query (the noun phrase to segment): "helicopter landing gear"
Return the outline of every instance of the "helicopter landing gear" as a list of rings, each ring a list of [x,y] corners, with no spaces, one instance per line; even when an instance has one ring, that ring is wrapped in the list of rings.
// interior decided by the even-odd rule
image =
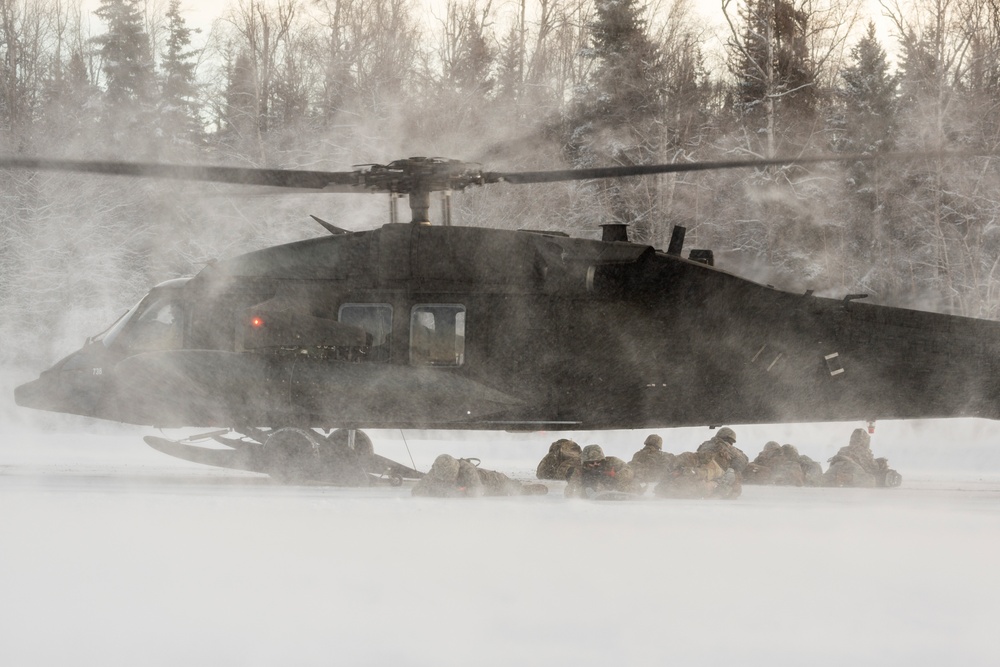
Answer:
[[[287,427],[277,429],[269,434],[263,445],[263,467],[270,476],[283,483],[299,483],[313,481],[349,486],[367,486],[371,483],[362,462],[356,452],[340,444],[339,440],[333,441],[307,429]],[[372,442],[365,436],[370,449]]]
[[[373,443],[367,434],[360,430],[352,429],[338,429],[333,431],[325,438],[329,449],[344,458],[355,461],[362,469],[370,475],[372,484],[387,484],[391,486],[400,486],[404,477],[414,477],[413,473],[420,475],[411,469],[398,470],[398,464],[375,454]]]
[[[374,446],[369,436],[362,431],[354,429],[336,429],[329,434],[326,438],[327,443],[342,450],[347,449],[352,450],[357,456],[366,461],[374,455]]]
[[[243,427],[238,430],[215,431],[175,441],[153,436],[144,436],[145,442],[154,449],[183,460],[219,467],[267,474],[277,481],[290,484],[313,483],[352,486],[384,485],[399,486],[404,479],[420,479],[424,473],[374,453],[371,439],[363,431],[336,430],[325,437],[311,429],[291,427],[284,427],[271,430],[252,427]],[[211,439],[226,448],[206,447],[199,444]]]

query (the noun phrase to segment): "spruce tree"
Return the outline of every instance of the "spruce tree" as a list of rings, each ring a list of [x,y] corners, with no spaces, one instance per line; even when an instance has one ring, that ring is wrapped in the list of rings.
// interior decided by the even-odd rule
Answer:
[[[67,63],[54,63],[51,76],[43,84],[39,140],[65,152],[74,144],[86,145],[98,120],[94,107],[94,101],[100,97],[100,91],[91,81],[86,62],[86,57],[81,48],[74,48]],[[42,150],[48,149],[43,145]]]
[[[146,127],[149,113],[153,101],[155,77],[149,38],[145,31],[142,11],[138,0],[103,0],[95,13],[107,25],[107,32],[94,38],[102,61],[107,109],[108,129],[114,137],[124,142],[128,140],[128,131]]]
[[[876,36],[874,23],[869,23],[866,33],[851,50],[849,65],[840,73],[844,83],[839,94],[844,104],[844,126],[838,148],[847,152],[868,153],[888,152],[894,150],[898,127],[897,76],[891,72],[887,57]]]
[[[219,112],[219,129],[218,138],[229,147],[240,152],[259,153],[260,126],[258,119],[258,110],[257,95],[252,62],[246,51],[240,51],[231,62],[227,63],[226,84],[224,95],[224,102]]]
[[[831,125],[834,149],[841,152],[873,155],[894,150],[898,133],[898,77],[892,73],[885,53],[876,36],[874,23],[869,23],[866,33],[851,49],[847,66],[841,72],[842,84],[837,93],[837,103]],[[887,288],[890,273],[882,269],[890,259],[889,240],[892,235],[892,216],[883,194],[891,184],[884,164],[859,161],[847,165],[846,196],[844,203],[847,255],[845,259],[853,275],[866,276],[860,284],[848,286],[852,289],[881,291]]]
[[[791,142],[796,148],[809,138],[806,134],[815,117],[817,98],[815,74],[810,62],[807,40],[808,30],[808,15],[789,0],[747,0],[740,10],[743,27],[741,33],[730,40],[729,47],[734,56],[729,64],[736,80],[733,106],[739,121],[749,131],[748,135],[764,137],[764,146],[752,148],[770,156],[784,152],[783,144]]]
[[[898,77],[891,72],[887,57],[876,36],[874,23],[869,23],[866,33],[851,50],[849,64],[841,73],[843,84],[839,92],[841,111],[834,120],[835,148],[841,152],[870,154],[890,152],[895,149],[898,130]],[[872,209],[876,206],[876,193],[872,191],[875,165],[863,161],[850,166],[852,190],[865,200]]]
[[[584,100],[587,115],[596,123],[609,126],[626,125],[640,125],[662,113],[664,83],[661,77],[662,54],[658,45],[651,39],[646,22],[642,17],[643,7],[638,0],[599,0],[596,5],[596,16],[591,26],[592,51],[588,54],[594,61],[595,66],[591,78],[588,94]]]
[[[159,104],[159,123],[164,135],[184,142],[197,142],[203,134],[201,121],[199,117],[198,88],[195,78],[195,63],[190,60],[198,53],[190,48],[193,30],[189,28],[180,12],[180,0],[171,0],[167,14],[167,36],[165,49],[161,56],[161,88]]]
[[[640,0],[598,0],[594,20],[590,25],[591,47],[583,56],[593,62],[589,78],[578,94],[568,118],[567,145],[571,158],[576,165],[654,163],[660,159],[663,137],[664,90],[662,54],[658,44],[650,36]],[[633,225],[631,232],[634,239],[654,241],[657,221],[654,209],[659,199],[656,185],[637,187],[635,183],[602,182],[596,186],[608,215],[614,221]]]

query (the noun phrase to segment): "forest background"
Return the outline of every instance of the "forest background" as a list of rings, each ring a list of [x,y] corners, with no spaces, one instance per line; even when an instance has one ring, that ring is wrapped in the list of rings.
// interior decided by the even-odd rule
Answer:
[[[412,0],[231,0],[207,35],[194,33],[178,0],[100,0],[95,11],[76,0],[0,0],[0,152],[13,155],[338,170],[415,155],[437,155],[482,163],[487,170],[521,170],[844,153],[945,150],[996,153],[1000,142],[1000,3],[995,0],[884,0],[874,18],[858,0],[722,0],[722,34],[713,33],[689,0],[444,0],[430,17]],[[1000,174],[996,157],[851,162],[671,175],[640,179],[468,190],[453,199],[456,224],[554,230],[597,239],[601,223],[627,222],[632,240],[665,248],[673,224],[688,228],[688,247],[713,248],[719,266],[775,286],[833,296],[867,292],[873,301],[992,319],[1000,317]],[[356,230],[387,222],[387,202],[371,195],[254,197],[211,186],[67,174],[0,171],[0,364],[46,365],[98,331],[157,282],[194,273],[214,258],[324,233],[307,214]]]

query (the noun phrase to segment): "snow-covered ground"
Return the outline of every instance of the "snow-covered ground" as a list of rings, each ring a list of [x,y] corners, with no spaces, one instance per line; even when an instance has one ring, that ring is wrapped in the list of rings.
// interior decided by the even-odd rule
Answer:
[[[904,475],[903,487],[895,490],[747,488],[737,501],[659,501],[603,503],[563,499],[557,484],[549,496],[468,500],[414,499],[403,489],[350,490],[315,486],[280,487],[257,475],[213,470],[165,457],[142,444],[141,436],[156,431],[62,418],[47,419],[14,410],[0,423],[0,665],[657,665],[998,665],[1000,657],[1000,424],[974,420],[879,423],[872,447]],[[484,466],[526,478],[558,434],[406,433],[370,431],[379,453],[425,469],[439,452],[481,457]],[[753,458],[768,439],[791,444],[824,463],[860,424],[736,427],[740,446]],[[571,434],[582,444],[596,442],[627,461],[647,431]],[[660,430],[670,451],[691,450],[711,434],[707,429]]]

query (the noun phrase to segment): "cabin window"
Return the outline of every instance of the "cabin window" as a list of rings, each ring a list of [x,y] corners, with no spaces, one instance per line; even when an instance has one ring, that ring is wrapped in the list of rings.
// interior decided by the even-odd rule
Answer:
[[[444,366],[459,366],[464,363],[465,343],[465,306],[456,304],[424,304],[414,306],[411,311],[410,332],[410,360],[412,364]]]
[[[367,303],[352,303],[341,305],[338,315],[339,323],[361,328],[371,336],[371,346],[370,351],[365,358],[372,361],[382,362],[389,361],[392,325],[392,308],[390,304]]]

